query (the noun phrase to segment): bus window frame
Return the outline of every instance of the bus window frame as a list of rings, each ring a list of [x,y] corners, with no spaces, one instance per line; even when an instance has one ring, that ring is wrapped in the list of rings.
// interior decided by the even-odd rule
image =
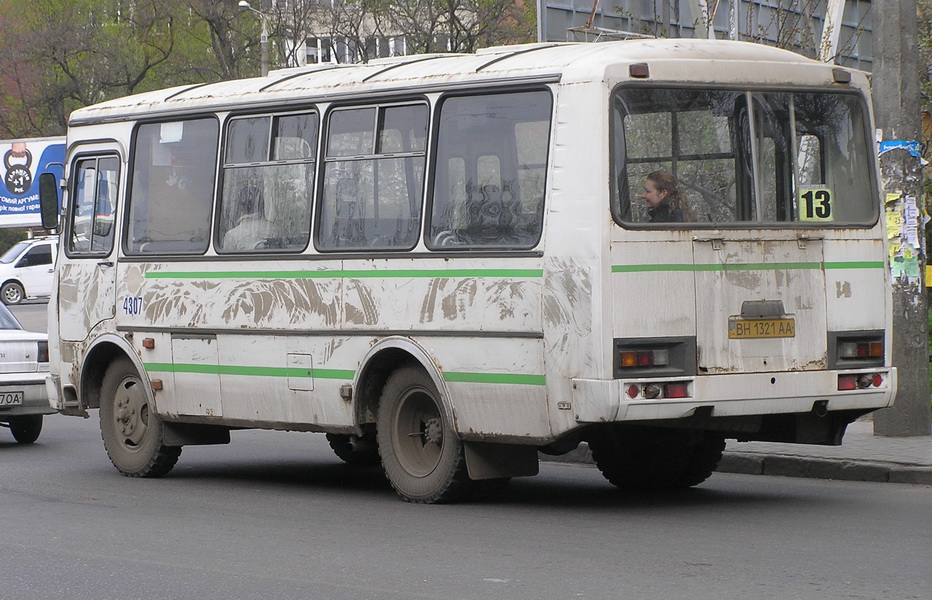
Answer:
[[[402,95],[390,98],[383,98],[375,94],[366,99],[356,98],[351,101],[331,103],[321,117],[319,132],[319,147],[317,159],[316,187],[312,211],[311,239],[314,250],[322,255],[373,253],[384,255],[394,253],[409,253],[420,245],[425,227],[426,196],[431,174],[431,155],[433,151],[433,123],[435,119],[437,102],[433,102],[425,95]],[[323,224],[323,206],[328,163],[352,160],[364,160],[375,161],[394,158],[408,158],[422,156],[424,160],[423,175],[418,205],[419,210],[417,232],[411,244],[405,247],[395,246],[337,247],[323,247],[320,240]],[[427,111],[424,147],[423,152],[377,153],[379,142],[379,129],[385,109],[407,106],[425,106]],[[362,155],[343,155],[331,156],[327,155],[330,140],[332,118],[335,112],[371,109],[375,111],[373,126],[373,153]]]
[[[127,175],[123,198],[124,214],[122,221],[120,245],[122,256],[132,259],[146,260],[150,258],[163,257],[202,257],[212,249],[212,231],[217,198],[217,184],[220,174],[220,151],[223,141],[223,119],[218,112],[205,112],[201,111],[168,116],[156,119],[136,120],[129,135],[130,147],[127,164]],[[135,163],[137,151],[139,129],[143,126],[195,121],[197,120],[213,120],[217,128],[216,142],[217,148],[214,157],[212,196],[207,221],[207,242],[203,250],[189,251],[133,252],[130,248],[130,217],[133,205],[133,187],[136,176]]]
[[[551,163],[553,156],[551,145],[554,134],[554,125],[556,118],[557,103],[552,86],[544,84],[514,86],[505,85],[471,90],[458,90],[445,93],[438,97],[434,105],[434,115],[432,129],[433,146],[430,154],[429,175],[424,213],[423,236],[426,249],[432,253],[449,253],[457,255],[465,253],[504,253],[508,255],[515,253],[526,253],[539,247],[543,240],[544,236],[549,190],[548,186],[551,178]],[[543,92],[548,95],[550,103],[550,111],[548,118],[547,138],[544,144],[546,154],[543,165],[542,195],[538,217],[539,228],[537,236],[533,243],[528,245],[478,245],[444,246],[433,242],[431,232],[439,155],[441,117],[443,105],[447,100],[455,98],[518,94],[530,92]]]
[[[245,255],[300,255],[308,250],[314,233],[314,224],[318,189],[318,175],[324,138],[322,134],[323,121],[322,112],[317,103],[304,106],[269,106],[261,110],[230,112],[222,119],[218,149],[218,169],[214,196],[210,238],[212,247],[219,257],[241,257]],[[308,203],[308,238],[300,248],[276,248],[245,250],[236,250],[222,249],[220,241],[220,223],[223,216],[223,192],[226,169],[273,167],[283,165],[305,165],[309,163],[314,167],[309,180],[315,184]],[[313,146],[313,159],[282,159],[272,158],[252,163],[230,163],[227,159],[227,146],[229,139],[229,127],[235,121],[241,119],[269,117],[270,123],[268,133],[268,153],[270,157],[273,152],[274,131],[277,119],[284,117],[313,114],[317,116],[317,134]]]
[[[665,83],[622,82],[614,86],[608,94],[609,127],[608,150],[606,154],[609,162],[609,189],[610,209],[614,223],[618,226],[630,230],[732,229],[737,230],[766,229],[771,230],[852,229],[869,229],[876,226],[881,216],[880,204],[875,190],[879,189],[877,155],[871,143],[870,108],[862,92],[856,89],[843,89],[824,86],[796,86],[789,88],[785,86],[714,85],[693,82],[687,83]],[[617,157],[616,142],[619,126],[624,133],[624,123],[616,123],[615,99],[617,94],[624,89],[658,89],[736,92],[751,96],[755,103],[760,103],[760,97],[769,94],[821,94],[842,95],[855,98],[859,107],[861,123],[868,145],[866,156],[869,190],[875,201],[871,202],[872,214],[871,219],[861,222],[848,221],[839,223],[811,222],[797,220],[775,221],[764,221],[758,213],[755,220],[741,221],[703,221],[655,223],[626,220],[625,212],[630,213],[630,207],[636,197],[626,184],[624,191],[630,195],[626,204],[620,182],[622,177],[627,178],[627,166],[629,162],[626,156]],[[750,133],[753,137],[760,134],[754,131],[757,124],[750,122],[760,117],[755,111],[752,119],[748,119],[744,127],[737,123],[735,135]],[[753,188],[760,183],[757,171],[759,165],[754,163],[752,174],[756,180],[750,182],[753,197],[747,205],[759,213],[755,206],[758,202],[757,195]],[[820,172],[825,176],[825,156],[823,152],[820,156]],[[823,135],[807,132],[818,137],[821,149],[825,149]],[[796,178],[795,159],[790,170]],[[760,162],[755,148],[753,162]],[[733,153],[736,161],[742,158]],[[657,162],[644,160],[636,162]]]
[[[124,194],[122,183],[128,176],[129,169],[125,169],[120,152],[114,148],[107,148],[99,151],[89,150],[77,153],[71,157],[69,172],[69,199],[61,239],[65,255],[70,259],[97,259],[106,258],[112,255],[118,244],[115,238],[116,230],[120,223],[121,207],[120,197]],[[75,188],[78,182],[76,170],[79,164],[88,159],[94,159],[97,163],[106,158],[115,158],[118,166],[117,191],[117,198],[110,200],[112,218],[110,242],[108,251],[74,251],[71,247],[72,237],[74,233],[77,205],[75,194]],[[97,197],[98,190],[95,189],[94,213],[91,227],[96,227]],[[105,140],[104,144],[115,143],[111,140]]]

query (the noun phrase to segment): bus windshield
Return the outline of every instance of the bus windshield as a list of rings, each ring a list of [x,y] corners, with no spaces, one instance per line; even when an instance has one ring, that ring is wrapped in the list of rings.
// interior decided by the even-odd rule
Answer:
[[[876,221],[879,208],[875,200],[871,141],[867,132],[867,116],[861,99],[855,94],[805,91],[782,92],[723,89],[619,87],[613,94],[612,122],[613,210],[619,224],[636,225],[663,222],[662,227],[686,223],[690,226],[870,226]],[[684,207],[669,218],[659,219],[645,197],[648,175],[652,180],[662,176],[677,187]]]

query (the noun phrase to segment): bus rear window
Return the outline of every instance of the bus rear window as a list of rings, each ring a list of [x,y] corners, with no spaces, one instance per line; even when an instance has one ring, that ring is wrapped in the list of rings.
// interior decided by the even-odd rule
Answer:
[[[614,93],[612,123],[613,209],[617,220],[624,224],[659,224],[666,226],[692,226],[729,224],[762,226],[789,225],[795,226],[871,225],[879,214],[873,193],[871,141],[867,134],[866,117],[861,99],[857,95],[822,92],[787,93],[681,88],[620,88]]]

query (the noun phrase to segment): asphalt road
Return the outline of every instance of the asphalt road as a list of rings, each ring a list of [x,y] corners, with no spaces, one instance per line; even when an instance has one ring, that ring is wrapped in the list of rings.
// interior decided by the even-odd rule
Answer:
[[[516,480],[498,497],[483,503],[436,506],[411,505],[398,500],[376,468],[350,468],[333,457],[322,435],[256,431],[235,431],[230,446],[186,447],[175,470],[160,480],[130,479],[118,475],[105,456],[94,411],[91,420],[53,415],[35,446],[18,446],[7,431],[0,431],[0,509],[3,568],[0,596],[7,600],[49,600],[416,599],[719,599],[727,597],[762,599],[926,599],[932,586],[930,567],[932,488],[925,486],[844,482],[717,474],[697,489],[671,494],[621,494],[590,467],[547,463],[536,478]]]
[[[48,315],[47,317],[48,303],[45,301],[28,301],[21,304],[8,307],[25,329],[30,331],[47,332],[48,326]]]

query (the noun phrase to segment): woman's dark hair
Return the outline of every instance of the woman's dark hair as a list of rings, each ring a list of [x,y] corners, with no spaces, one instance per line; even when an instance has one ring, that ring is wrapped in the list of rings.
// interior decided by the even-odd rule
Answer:
[[[647,179],[653,182],[655,187],[659,191],[663,191],[667,192],[663,202],[668,204],[670,213],[672,214],[679,213],[682,217],[682,221],[695,221],[695,217],[688,205],[684,195],[679,188],[679,184],[674,175],[664,171],[655,171],[647,175]]]

